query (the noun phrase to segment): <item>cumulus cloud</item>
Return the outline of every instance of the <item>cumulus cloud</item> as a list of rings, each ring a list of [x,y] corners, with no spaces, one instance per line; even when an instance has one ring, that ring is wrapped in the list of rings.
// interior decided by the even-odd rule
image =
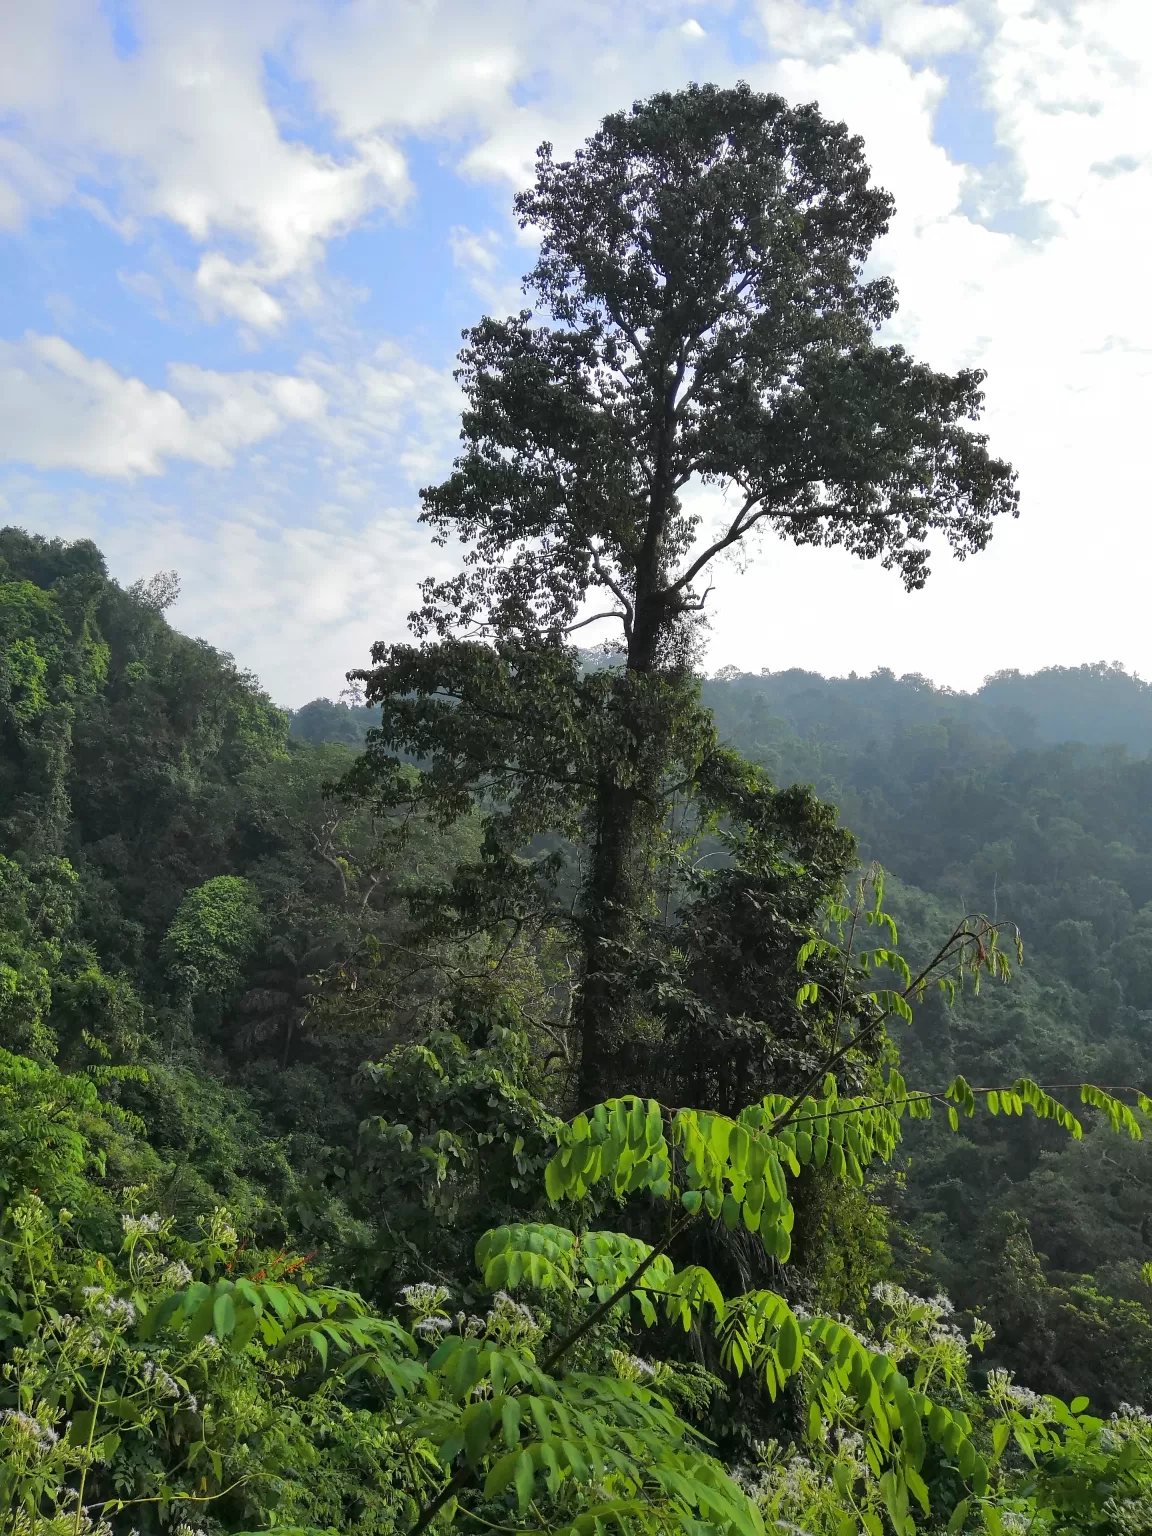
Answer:
[[[692,5],[691,0],[639,0],[590,4],[585,0],[486,0],[430,0],[419,6],[398,7],[390,0],[363,0],[331,17],[317,15],[297,33],[293,51],[299,67],[314,83],[317,98],[346,134],[438,131],[467,136],[469,147],[459,163],[467,174],[521,184],[531,176],[536,148],[546,138],[566,154],[606,112],[628,104],[636,95],[706,73],[731,72],[724,50],[699,19],[714,8],[721,17],[729,7]]]
[[[126,578],[173,566],[181,572],[183,594],[172,616],[180,629],[214,638],[226,635],[229,648],[255,670],[279,702],[296,706],[319,693],[338,693],[347,669],[366,663],[374,639],[403,637],[410,594],[430,566],[426,538],[406,507],[377,507],[360,526],[271,526],[241,503],[222,519],[191,520],[160,508],[148,519],[135,520],[113,539],[109,554]]]
[[[495,271],[499,264],[500,237],[492,230],[476,233],[463,226],[454,225],[449,232],[449,243],[456,266],[472,273],[489,274]]]
[[[395,633],[428,554],[410,486],[442,474],[453,452],[459,397],[442,363],[476,303],[514,309],[522,251],[506,211],[509,188],[527,181],[542,138],[567,155],[605,112],[688,79],[748,80],[848,120],[900,210],[874,264],[897,279],[903,304],[890,333],[937,367],[987,366],[991,443],[1020,467],[1024,514],[978,562],[957,569],[941,558],[927,598],[903,598],[889,576],[831,553],[771,548],[744,580],[720,573],[715,661],[908,666],[967,682],[994,666],[1117,654],[1152,667],[1143,621],[1143,572],[1152,557],[1141,452],[1152,349],[1145,231],[1152,221],[1152,15],[1145,0],[631,0],[350,0],[273,0],[139,8],[140,33],[118,53],[99,0],[45,0],[15,9],[0,57],[0,226],[11,229],[67,200],[79,201],[136,250],[125,265],[147,267],[147,244],[163,226],[181,232],[160,275],[136,270],[123,281],[164,315],[176,263],[203,317],[234,321],[256,341],[282,336],[315,297],[329,242],[376,219],[415,210],[438,257],[451,254],[463,296],[413,295],[404,344],[321,326],[279,373],[172,366],[157,388],[49,337],[10,342],[0,354],[0,450],[46,468],[69,466],[98,478],[108,499],[85,514],[130,579],[145,570],[130,554],[155,521],[163,548],[179,540],[187,579],[180,618],[268,668],[282,698],[295,702],[320,687],[345,634],[344,666],[360,659],[372,626]],[[72,515],[28,478],[9,483],[9,515],[45,522]],[[817,580],[840,612],[885,616],[814,634],[803,596]],[[431,208],[403,155],[420,139],[411,163],[468,183],[447,210]],[[133,475],[166,492],[155,504],[117,485]],[[968,164],[973,124],[982,147]],[[373,283],[394,280],[383,260]]]
[[[279,704],[297,706],[320,694],[337,695],[349,668],[366,664],[375,639],[402,639],[417,582],[432,569],[448,569],[429,552],[426,531],[415,525],[408,504],[376,503],[368,517],[353,525],[326,511],[309,523],[277,523],[260,497],[249,498],[238,486],[222,514],[212,487],[196,476],[177,487],[155,481],[131,494],[117,486],[62,495],[12,473],[0,479],[0,517],[16,516],[23,527],[52,536],[93,538],[100,544],[114,576],[124,584],[173,568],[180,572],[181,596],[167,616],[179,630],[206,638],[254,671]]]
[[[195,6],[148,6],[139,8],[137,45],[126,57],[116,52],[110,20],[95,0],[43,0],[42,5],[18,7],[5,21],[5,46],[0,52],[0,107],[20,129],[16,147],[0,145],[0,221],[12,228],[22,216],[72,197],[116,223],[129,235],[142,219],[168,220],[207,250],[195,274],[195,291],[209,317],[226,313],[259,330],[272,330],[283,320],[283,302],[268,290],[293,278],[308,278],[322,257],[325,241],[353,227],[376,208],[399,208],[410,192],[403,155],[377,132],[351,135],[333,152],[325,152],[284,131],[269,103],[265,75],[267,55],[281,48],[297,7],[260,0],[241,6],[205,0]]]
[[[253,372],[221,373],[186,364],[169,368],[170,389],[153,389],[138,378],[125,377],[103,360],[87,357],[63,337],[28,334],[19,342],[0,342],[0,458],[48,469],[76,469],[95,476],[125,477],[162,474],[168,459],[185,459],[220,469],[233,465],[237,450],[276,434],[291,422],[317,420],[325,410],[325,394],[316,380]]]

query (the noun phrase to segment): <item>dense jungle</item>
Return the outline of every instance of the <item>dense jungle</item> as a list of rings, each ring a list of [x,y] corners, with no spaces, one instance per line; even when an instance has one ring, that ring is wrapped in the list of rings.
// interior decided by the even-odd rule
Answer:
[[[1017,503],[1013,477],[976,432],[981,376],[938,374],[875,337],[896,296],[863,265],[892,211],[844,126],[752,91],[692,87],[610,118],[571,163],[541,157],[517,214],[540,235],[535,314],[483,320],[464,337],[462,449],[448,480],[422,493],[432,537],[465,547],[460,574],[424,584],[406,643],[380,642],[341,698],[281,710],[235,660],[169,624],[175,574],[121,587],[92,543],[0,530],[0,1525],[5,1536],[297,1533],[608,1533],[1116,1533],[1152,1531],[1152,1170],[1152,686],[1109,664],[992,675],[971,695],[908,676],[702,670],[707,564],[761,523],[779,536],[881,560],[911,590],[928,580],[927,555],[977,554]],[[740,488],[711,546],[678,497],[692,476]],[[606,605],[617,633],[598,647],[581,630]]]

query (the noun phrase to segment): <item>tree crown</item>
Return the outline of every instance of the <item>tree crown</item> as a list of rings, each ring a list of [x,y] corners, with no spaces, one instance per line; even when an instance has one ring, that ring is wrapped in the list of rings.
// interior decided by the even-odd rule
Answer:
[[[525,281],[541,310],[482,322],[467,332],[458,375],[464,387],[463,449],[448,480],[424,491],[424,517],[442,541],[454,534],[473,546],[459,577],[426,585],[418,626],[446,632],[477,624],[497,633],[565,633],[596,591],[606,595],[631,650],[650,662],[676,619],[702,605],[697,584],[712,559],[762,523],[798,543],[838,545],[897,570],[909,589],[924,585],[929,536],[939,534],[960,558],[987,545],[994,516],[1017,509],[1013,473],[968,426],[982,406],[982,372],[938,373],[875,336],[897,307],[893,283],[863,273],[870,248],[887,229],[893,200],[872,183],[861,140],[808,105],[796,107],[742,85],[659,94],[607,119],[571,161],[556,162],[550,144],[540,148],[535,186],[515,199],[520,223],[541,233],[540,259]],[[727,521],[710,541],[700,537],[700,515],[683,504],[682,492],[693,480],[727,489]]]

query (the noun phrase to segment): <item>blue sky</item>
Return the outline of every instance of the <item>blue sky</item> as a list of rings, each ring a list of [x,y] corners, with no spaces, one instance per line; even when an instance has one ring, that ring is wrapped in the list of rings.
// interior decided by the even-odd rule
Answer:
[[[1152,308],[1146,275],[1152,214],[1152,11],[1144,0],[502,0],[103,0],[41,0],[6,12],[0,63],[0,518],[46,533],[96,538],[122,582],[174,567],[183,583],[173,622],[237,654],[285,704],[336,691],[375,638],[399,638],[419,578],[441,560],[415,522],[418,489],[451,463],[459,403],[450,373],[460,330],[486,310],[519,306],[518,278],[533,257],[509,210],[543,137],[567,153],[608,112],[655,88],[738,79],[820,105],[864,135],[876,177],[897,195],[898,219],[873,260],[896,278],[904,302],[891,332],[936,366],[986,365],[992,446],[1020,468],[1023,516],[978,560],[957,567],[941,556],[926,593],[904,597],[892,577],[839,555],[765,544],[717,579],[708,663],[843,672],[887,665],[969,688],[995,668],[1106,658],[1152,673],[1146,590],[1152,547],[1144,457],[1152,351]]]

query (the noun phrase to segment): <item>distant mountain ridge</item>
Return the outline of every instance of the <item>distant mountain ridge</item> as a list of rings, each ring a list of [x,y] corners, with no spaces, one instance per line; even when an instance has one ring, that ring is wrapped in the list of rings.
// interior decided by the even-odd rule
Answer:
[[[1115,663],[1095,662],[1073,667],[1052,666],[1030,674],[1011,669],[994,673],[972,694],[939,686],[917,673],[898,676],[884,667],[868,675],[830,678],[802,669],[754,673],[729,667],[703,681],[704,702],[714,711],[722,736],[746,736],[750,723],[781,721],[800,737],[819,736],[822,740],[860,750],[873,738],[947,721],[1020,749],[1077,742],[1092,746],[1122,745],[1136,757],[1152,753],[1152,685]],[[290,713],[291,733],[303,740],[358,745],[379,718],[378,710],[318,698]]]
[[[1050,667],[1031,674],[1011,670],[995,673],[973,694],[938,686],[916,673],[898,677],[886,668],[865,676],[830,678],[800,669],[754,674],[727,669],[704,682],[704,701],[714,710],[723,735],[727,723],[744,719],[753,707],[787,723],[800,737],[815,734],[851,748],[862,748],[874,733],[886,738],[892,733],[946,721],[966,726],[978,735],[1003,739],[1018,749],[1074,742],[1095,746],[1121,745],[1140,757],[1152,750],[1152,685],[1115,663],[1096,662],[1074,667]]]

